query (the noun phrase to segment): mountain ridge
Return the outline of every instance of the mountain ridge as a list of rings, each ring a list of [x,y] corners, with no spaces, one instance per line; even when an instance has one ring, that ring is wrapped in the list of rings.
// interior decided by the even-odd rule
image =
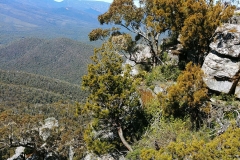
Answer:
[[[107,11],[110,4],[105,2],[95,1],[81,1],[73,0],[58,2],[47,0],[42,1],[40,0],[36,0],[32,1],[28,0],[15,0],[7,1],[3,0],[5,1],[0,2],[0,17],[1,21],[0,30],[1,35],[0,38],[0,42],[3,43],[11,41],[5,39],[10,39],[9,36],[14,38],[11,39],[24,37],[28,37],[30,35],[36,36],[42,38],[48,38],[65,37],[86,42],[89,42],[88,38],[88,34],[91,30],[100,26],[97,19],[98,15],[99,15]]]

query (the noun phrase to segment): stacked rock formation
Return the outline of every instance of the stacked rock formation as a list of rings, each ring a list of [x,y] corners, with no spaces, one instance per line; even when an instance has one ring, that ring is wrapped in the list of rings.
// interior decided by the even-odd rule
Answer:
[[[240,80],[239,82],[240,76],[240,25],[236,24],[225,24],[217,29],[213,41],[210,45],[211,51],[205,58],[202,68],[205,74],[204,80],[207,85],[210,89],[215,91],[220,92],[231,94],[235,94],[240,99]]]

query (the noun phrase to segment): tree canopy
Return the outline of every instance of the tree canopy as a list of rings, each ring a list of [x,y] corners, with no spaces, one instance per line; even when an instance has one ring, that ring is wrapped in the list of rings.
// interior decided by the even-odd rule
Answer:
[[[191,56],[194,56],[195,63],[200,63],[198,59],[202,57],[208,50],[209,44],[217,27],[223,22],[227,21],[232,16],[234,11],[234,7],[230,5],[224,5],[220,3],[214,4],[213,0],[208,1],[206,0],[182,0],[178,1],[170,0],[139,0],[139,7],[134,4],[133,0],[114,0],[107,12],[98,17],[100,24],[113,24],[126,29],[122,31],[120,28],[104,29],[94,29],[89,35],[90,40],[104,39],[110,36],[109,40],[111,41],[113,36],[114,37],[122,35],[121,39],[126,40],[125,35],[130,35],[127,32],[128,31],[132,34],[134,38],[128,39],[127,47],[124,49],[119,49],[128,58],[136,62],[134,55],[138,49],[136,44],[142,44],[150,47],[151,56],[149,59],[148,64],[155,66],[158,64],[163,64],[162,59],[162,55],[164,47],[161,45],[165,45],[160,40],[160,36],[165,34],[168,32],[173,41],[171,42],[176,44],[178,39],[183,46],[186,52],[190,50]],[[139,63],[146,63],[146,61],[138,62]]]

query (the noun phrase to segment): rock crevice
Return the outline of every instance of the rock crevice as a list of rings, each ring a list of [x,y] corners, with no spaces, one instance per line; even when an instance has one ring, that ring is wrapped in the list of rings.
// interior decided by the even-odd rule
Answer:
[[[240,81],[239,83],[240,75],[240,25],[236,24],[225,24],[217,29],[213,41],[210,45],[211,52],[206,56],[203,64],[202,69],[205,74],[204,80],[207,85],[210,89],[214,91],[221,92],[229,94],[235,94],[237,98],[240,98]]]

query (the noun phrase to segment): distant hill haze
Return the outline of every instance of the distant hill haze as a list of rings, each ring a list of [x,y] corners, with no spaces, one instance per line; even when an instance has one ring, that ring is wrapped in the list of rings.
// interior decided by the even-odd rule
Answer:
[[[80,85],[82,75],[86,73],[87,69],[87,64],[90,63],[90,56],[93,55],[93,46],[89,45],[69,39],[65,38],[60,38],[48,40],[44,39],[34,38],[25,38],[0,47],[0,68],[6,70],[24,71],[25,72],[42,75],[57,79],[64,80],[68,82]]]
[[[53,0],[1,0],[0,3],[0,42],[3,43],[12,39],[21,37],[36,36],[44,38],[63,37],[67,37],[73,39],[84,41],[87,41],[87,36],[90,31],[94,28],[100,27],[97,18],[97,17],[108,10],[110,4],[105,2],[95,1],[66,0],[62,2],[57,2]]]

